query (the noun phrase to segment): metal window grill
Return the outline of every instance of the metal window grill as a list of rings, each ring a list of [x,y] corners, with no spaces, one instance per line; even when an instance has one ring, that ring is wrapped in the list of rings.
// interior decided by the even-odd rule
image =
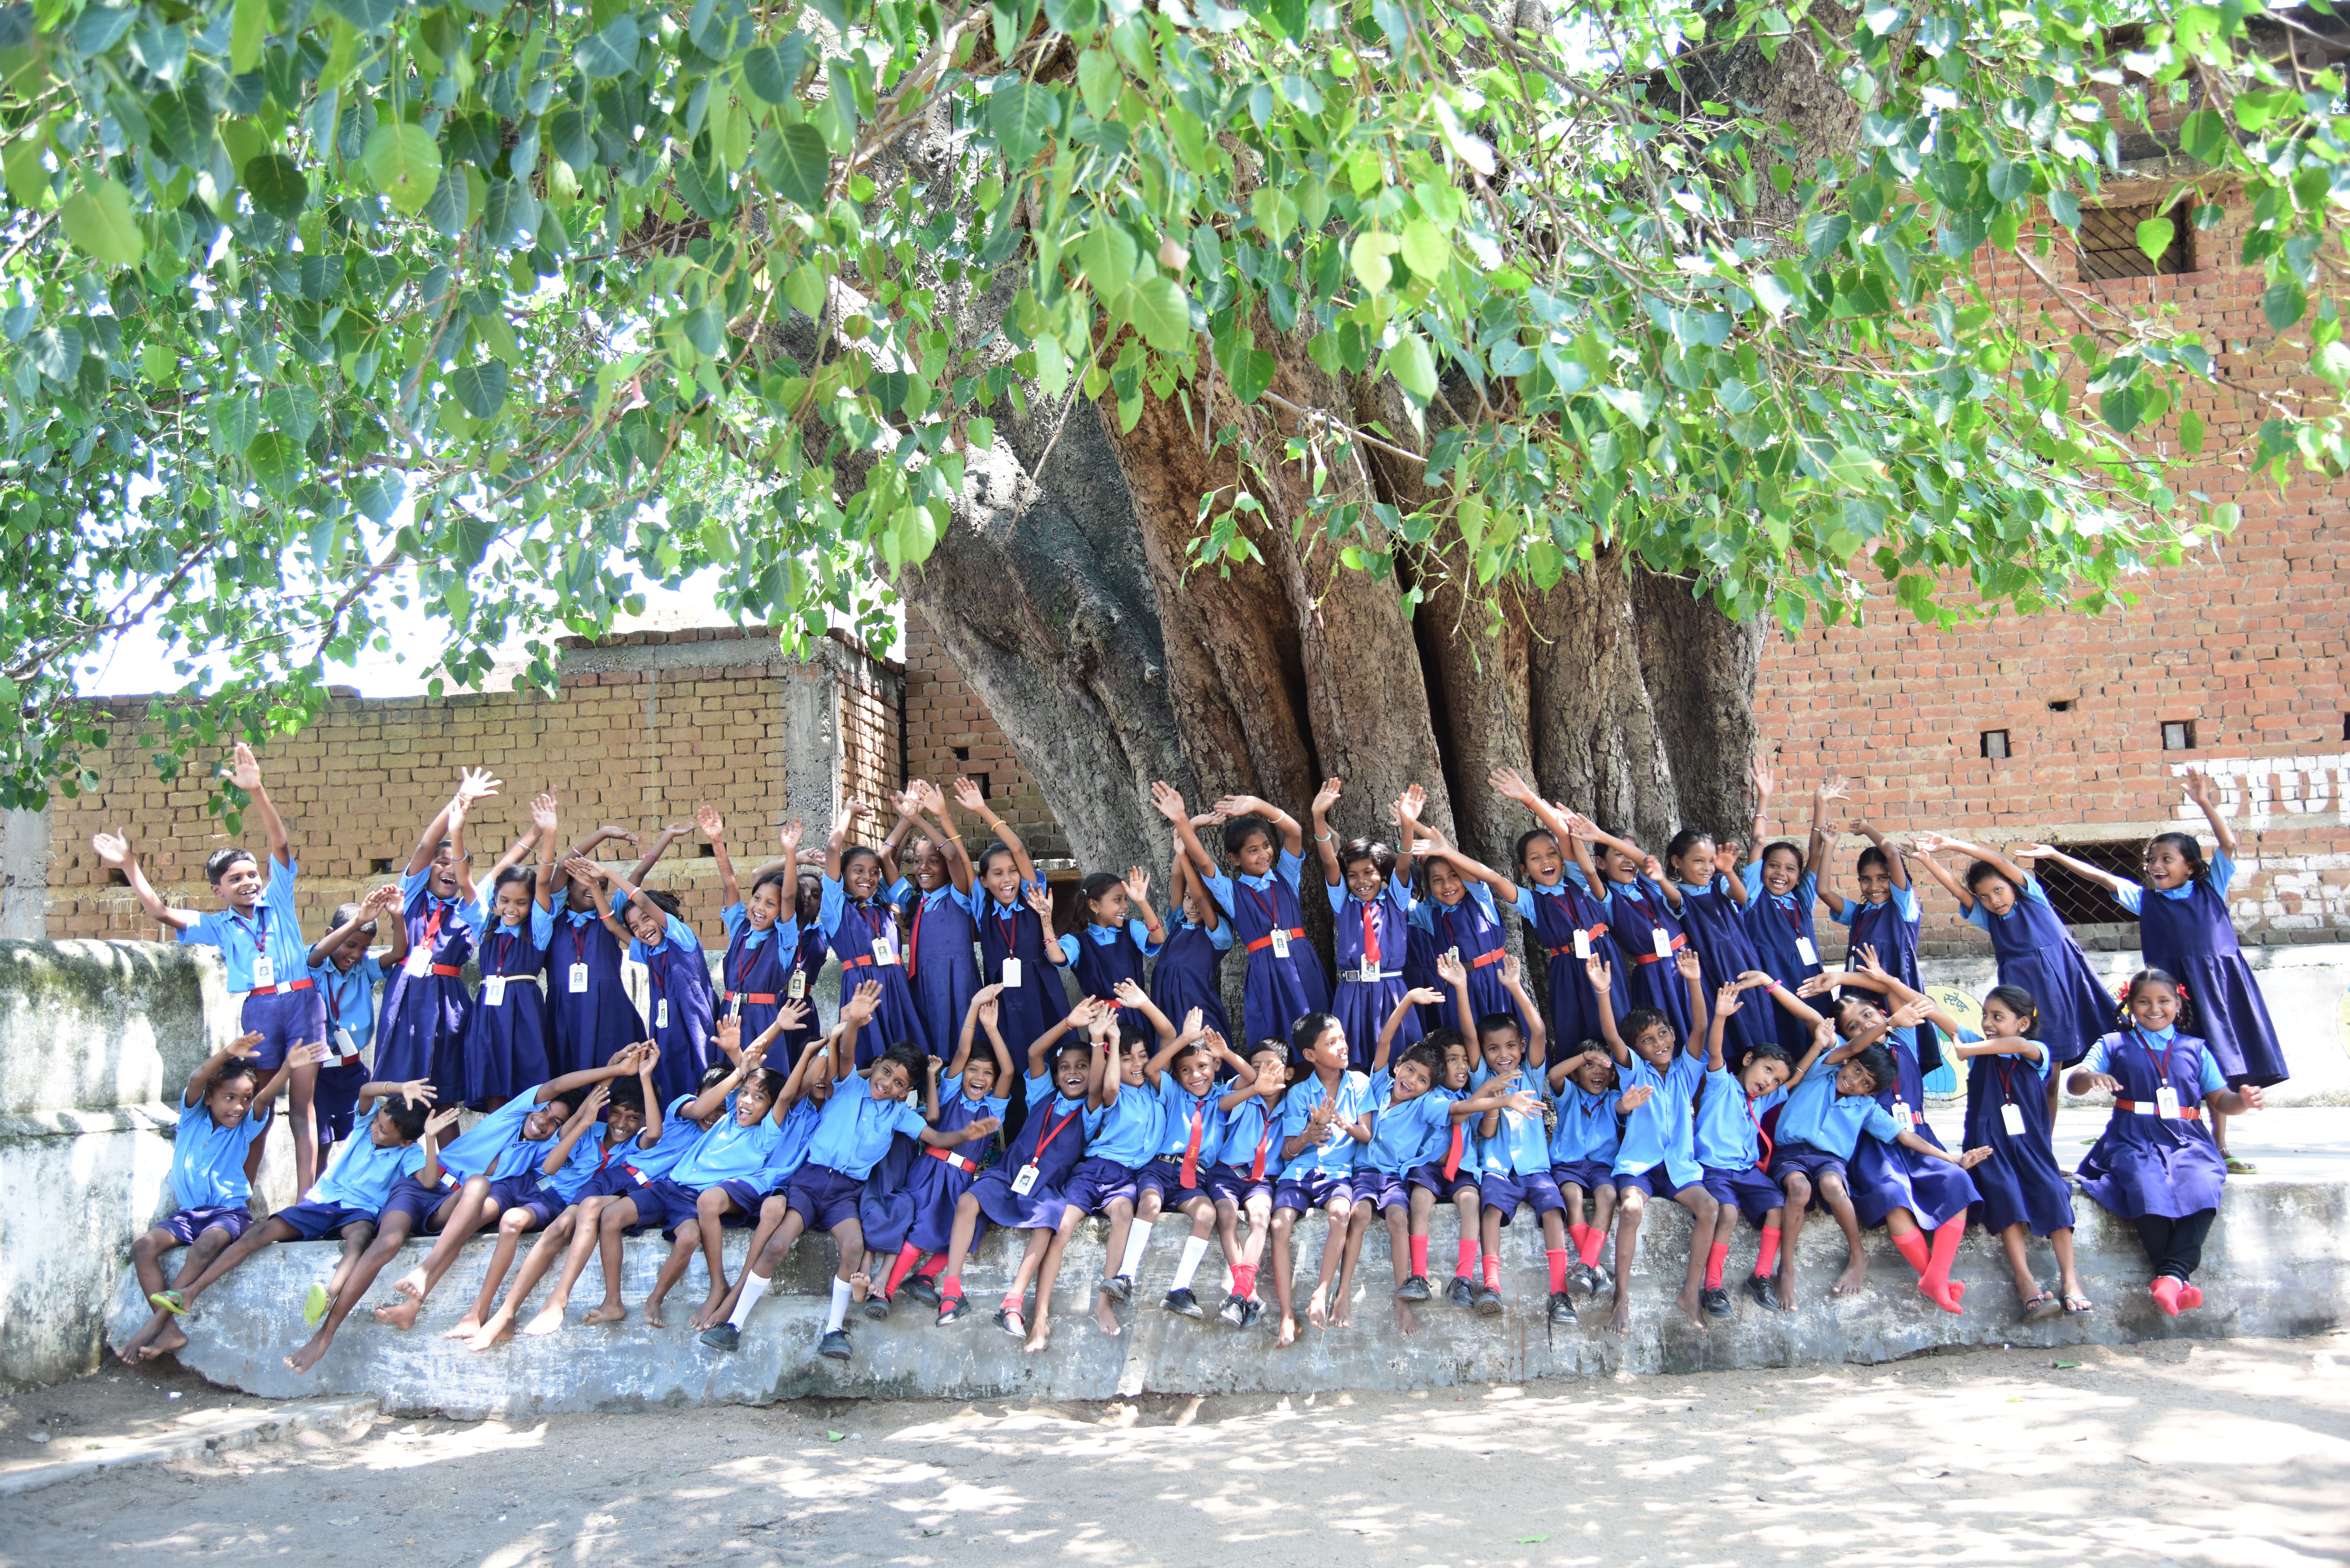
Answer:
[[[2069,926],[2135,924],[2136,917],[2114,900],[2109,890],[2054,860],[2042,861],[2033,869],[2051,904]],[[2106,840],[2087,843],[2054,845],[2064,853],[2114,875],[2135,881],[2141,879],[2147,840]]]
[[[2181,204],[2169,211],[2175,230],[2169,245],[2158,261],[2149,258],[2137,243],[2137,225],[2156,215],[2153,205],[2083,209],[2077,236],[2079,259],[2078,276],[2082,281],[2179,274],[2193,270],[2193,228],[2188,206]]]

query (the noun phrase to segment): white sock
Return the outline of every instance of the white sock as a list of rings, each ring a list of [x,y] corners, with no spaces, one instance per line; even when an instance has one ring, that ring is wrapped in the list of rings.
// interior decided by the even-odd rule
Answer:
[[[851,1287],[849,1282],[836,1277],[831,1283],[831,1300],[826,1328],[827,1333],[840,1330],[843,1326],[845,1316],[851,1300]]]
[[[1120,1275],[1131,1278],[1137,1274],[1140,1261],[1150,1239],[1152,1224],[1137,1220],[1131,1227],[1118,1272]]]
[[[751,1313],[770,1284],[769,1279],[746,1270],[735,1306],[730,1315],[729,1323],[738,1330],[743,1327]]]
[[[1173,1285],[1173,1289],[1186,1289],[1191,1287],[1195,1273],[1210,1245],[1208,1238],[1195,1237],[1187,1238]]]

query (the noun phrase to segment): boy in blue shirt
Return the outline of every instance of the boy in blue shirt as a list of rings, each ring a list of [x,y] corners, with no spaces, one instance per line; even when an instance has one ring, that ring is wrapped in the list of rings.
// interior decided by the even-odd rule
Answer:
[[[732,1114],[724,1098],[710,1092],[729,1081],[733,1067],[719,1064],[705,1070],[694,1093],[675,1096],[655,1116],[650,1110],[660,1104],[657,1094],[647,1089],[648,1124],[617,1162],[605,1164],[581,1189],[582,1216],[576,1225],[571,1251],[549,1305],[525,1332],[548,1333],[561,1326],[559,1316],[548,1323],[546,1310],[561,1311],[592,1250],[600,1248],[605,1290],[603,1300],[581,1317],[583,1326],[622,1321],[627,1315],[621,1294],[624,1237],[637,1233],[654,1210],[650,1202],[640,1215],[638,1196],[674,1169],[702,1137]],[[646,1042],[648,1055],[658,1060],[659,1045]]]
[[[1547,1316],[1554,1324],[1577,1322],[1565,1287],[1568,1262],[1563,1199],[1551,1174],[1549,1120],[1553,1119],[1542,1063],[1546,1041],[1538,1012],[1529,1002],[1523,1008],[1527,1033],[1522,1036],[1517,1017],[1495,1012],[1477,1019],[1481,1054],[1485,1064],[1478,1088],[1523,1094],[1531,1103],[1514,1103],[1485,1112],[1478,1129],[1482,1159],[1480,1184],[1482,1282],[1473,1306],[1479,1315],[1498,1316],[1505,1310],[1499,1286],[1500,1233],[1522,1206],[1533,1207],[1543,1232],[1550,1287]],[[1504,958],[1504,975],[1514,990],[1514,960]]]
[[[1156,1046],[1168,1051],[1179,1044],[1177,1031],[1132,980],[1120,980],[1113,990],[1121,1010],[1116,1041],[1099,1040],[1089,1075],[1088,1109],[1085,1121],[1086,1154],[1062,1189],[1066,1204],[1048,1253],[1041,1264],[1032,1330],[1048,1325],[1050,1295],[1066,1244],[1084,1217],[1097,1212],[1108,1217],[1104,1280],[1092,1315],[1105,1335],[1116,1337],[1121,1331],[1114,1306],[1128,1300],[1150,1231],[1150,1224],[1135,1225],[1139,1174],[1158,1155],[1163,1122],[1159,1096],[1149,1088],[1148,1068]],[[1152,1024],[1158,1039],[1149,1041],[1135,1021],[1138,1017]]]
[[[1270,1236],[1275,1291],[1281,1319],[1276,1343],[1284,1348],[1297,1338],[1289,1238],[1299,1217],[1318,1208],[1329,1216],[1317,1285],[1309,1300],[1308,1321],[1317,1327],[1348,1324],[1347,1302],[1341,1293],[1335,1321],[1326,1306],[1351,1223],[1357,1149],[1371,1139],[1368,1114],[1374,1109],[1368,1075],[1348,1070],[1349,1049],[1343,1027],[1326,1012],[1309,1012],[1297,1021],[1291,1032],[1292,1051],[1307,1070],[1283,1098],[1280,1114],[1282,1174],[1274,1194]]]
[[[1224,1125],[1216,1077],[1220,1063],[1245,1076],[1248,1067],[1220,1034],[1204,1026],[1204,1009],[1194,1007],[1186,1013],[1183,1030],[1144,1064],[1145,1082],[1154,1086],[1159,1106],[1159,1138],[1157,1157],[1137,1175],[1136,1226],[1146,1234],[1161,1212],[1170,1209],[1190,1218],[1192,1228],[1172,1283],[1161,1304],[1167,1312],[1198,1321],[1205,1316],[1191,1286],[1220,1215],[1207,1182],[1222,1147]]]
[[[361,902],[338,905],[329,918],[333,929],[308,950],[307,974],[324,1001],[328,1051],[319,1069],[312,1105],[318,1133],[320,1168],[324,1168],[336,1144],[351,1135],[360,1085],[366,1082],[369,1069],[359,1058],[374,1040],[377,1012],[376,989],[396,967],[396,961],[376,957],[369,949],[378,931],[377,916],[400,909],[400,888],[395,884],[379,888]]]
[[[1740,992],[1773,981],[1757,971],[1718,989],[1709,1036],[1708,1068],[1695,1121],[1695,1146],[1706,1189],[1717,1201],[1717,1218],[1711,1241],[1700,1305],[1710,1317],[1731,1317],[1731,1303],[1722,1282],[1729,1243],[1742,1213],[1759,1229],[1761,1239],[1756,1264],[1744,1287],[1761,1306],[1776,1307],[1770,1282],[1781,1245],[1784,1202],[1782,1191],[1767,1172],[1771,1141],[1761,1130],[1761,1116],[1784,1100],[1788,1090],[1832,1039],[1832,1031],[1816,1032],[1802,1064],[1793,1062],[1776,1040],[1750,1048],[1733,1074],[1724,1062],[1726,1018],[1741,1010]]]
[[[1552,1176],[1560,1191],[1566,1236],[1578,1255],[1574,1278],[1590,1296],[1612,1288],[1613,1274],[1597,1258],[1610,1232],[1617,1196],[1611,1171],[1620,1146],[1624,1118],[1650,1096],[1651,1090],[1619,1091],[1614,1060],[1597,1042],[1586,1042],[1583,1050],[1551,1064],[1548,1074],[1557,1118],[1551,1143]],[[1586,1201],[1591,1205],[1586,1223]]]
[[[92,837],[92,848],[104,865],[121,872],[143,910],[188,945],[216,946],[224,957],[228,991],[243,993],[240,1029],[262,1037],[253,1059],[257,1069],[274,1074],[296,1045],[325,1040],[324,1004],[307,971],[309,946],[302,940],[295,897],[297,871],[284,823],[263,784],[261,770],[249,745],[238,742],[226,776],[249,797],[267,838],[271,861],[266,874],[248,849],[231,847],[216,850],[205,860],[206,879],[224,908],[209,913],[168,908],[149,884],[126,836],[101,833]],[[311,1115],[318,1066],[307,1061],[290,1073],[297,1191],[308,1189],[319,1168],[318,1147]],[[257,1172],[260,1155],[258,1144],[249,1151],[248,1180]]]

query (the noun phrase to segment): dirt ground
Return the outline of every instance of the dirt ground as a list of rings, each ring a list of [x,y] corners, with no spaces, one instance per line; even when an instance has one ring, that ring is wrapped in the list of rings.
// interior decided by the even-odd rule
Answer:
[[[0,1503],[0,1564],[395,1562],[410,1568],[879,1563],[918,1568],[1064,1558],[1118,1568],[1219,1564],[1523,1568],[1571,1564],[2145,1563],[2150,1568],[2337,1563],[2350,1556],[2350,1334],[2290,1341],[2177,1342],[2110,1350],[1955,1352],[1886,1366],[1716,1374],[1375,1396],[1212,1399],[1149,1397],[1097,1407],[843,1402],[551,1419],[525,1425],[385,1419],[354,1442],[307,1436],[205,1462],[120,1471],[48,1488]],[[176,1376],[156,1382],[114,1368],[0,1406],[0,1462],[30,1459],[29,1426],[57,1432],[51,1446],[178,1419],[181,1407],[257,1406]]]

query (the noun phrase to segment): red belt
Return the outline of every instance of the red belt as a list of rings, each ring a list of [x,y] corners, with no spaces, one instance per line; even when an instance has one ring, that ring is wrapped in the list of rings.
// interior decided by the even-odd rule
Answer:
[[[1498,948],[1475,958],[1470,961],[1470,968],[1485,967],[1501,961],[1505,955],[1505,950]]]
[[[740,993],[739,1001],[753,1005],[774,1005],[779,1001],[778,996],[774,993]],[[729,992],[723,993],[723,1001],[731,1004],[738,1000],[738,993]]]
[[[457,975],[466,972],[452,963],[437,963],[432,966],[432,972],[436,974]]]
[[[1595,948],[1597,942],[1609,932],[1609,927],[1604,922],[1582,932]],[[1555,958],[1575,956],[1575,950],[1571,944],[1565,947],[1555,947],[1547,949],[1548,956]]]
[[[312,980],[306,978],[295,981],[266,987],[256,987],[248,992],[249,995],[264,996],[313,988],[315,983]]]
[[[875,964],[876,960],[869,955],[843,960],[842,964],[843,970]]]
[[[968,1173],[977,1173],[981,1168],[978,1162],[952,1153],[941,1147],[925,1146],[925,1153]]]
[[[1652,953],[1635,956],[1633,960],[1636,965],[1646,965],[1664,961],[1664,957]],[[1676,953],[1685,949],[1688,945],[1686,936],[1677,935],[1671,939],[1670,948]]]
[[[2116,1110],[2155,1114],[2157,1107],[2147,1102],[2142,1102],[2116,1097],[2113,1104]],[[2202,1113],[2200,1106],[2182,1106],[2178,1112],[2178,1119],[2200,1119]]]
[[[1251,953],[1269,948],[1272,944],[1272,933],[1255,940],[1246,944],[1244,950]],[[1286,930],[1286,934],[1292,940],[1304,940],[1305,934],[1302,929],[1292,928]]]

